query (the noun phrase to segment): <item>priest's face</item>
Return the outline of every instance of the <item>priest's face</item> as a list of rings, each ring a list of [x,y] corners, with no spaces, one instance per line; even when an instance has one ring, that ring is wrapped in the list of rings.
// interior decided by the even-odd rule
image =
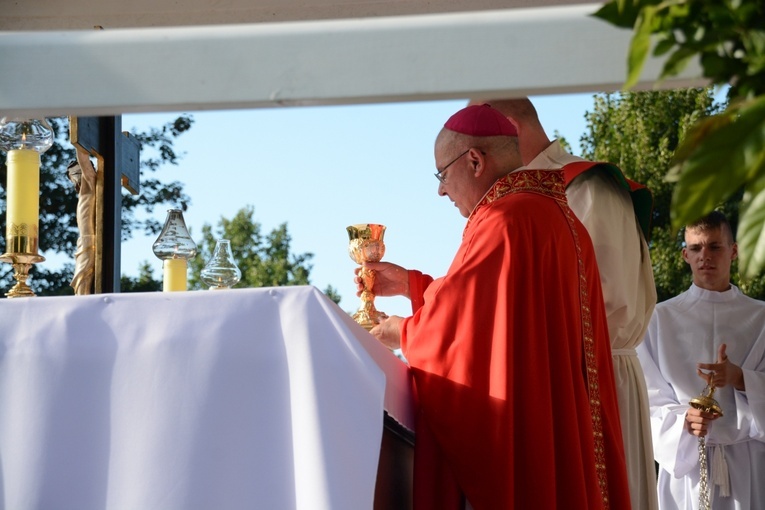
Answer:
[[[685,240],[686,246],[682,249],[683,259],[690,265],[693,275],[693,281],[697,286],[710,291],[724,291],[730,288],[730,269],[732,261],[737,257],[737,246],[726,226],[714,229],[687,229],[685,233]]]
[[[481,177],[482,172],[476,169],[483,165],[482,154],[480,150],[473,148],[468,148],[450,143],[437,143],[435,149],[436,175],[439,180],[438,195],[449,197],[462,216],[469,217],[475,205],[479,202],[486,190],[481,188],[483,184]]]

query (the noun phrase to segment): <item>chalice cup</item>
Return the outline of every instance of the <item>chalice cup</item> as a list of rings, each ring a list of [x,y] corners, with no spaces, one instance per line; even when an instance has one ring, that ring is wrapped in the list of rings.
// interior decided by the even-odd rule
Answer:
[[[357,264],[361,265],[365,262],[379,262],[384,255],[385,249],[383,238],[386,226],[378,224],[357,224],[346,227],[349,237],[349,255]],[[377,310],[374,304],[375,296],[373,292],[375,279],[375,270],[362,267],[359,277],[363,285],[363,289],[360,298],[362,303],[357,312],[352,316],[354,320],[368,331],[388,317],[385,313]]]

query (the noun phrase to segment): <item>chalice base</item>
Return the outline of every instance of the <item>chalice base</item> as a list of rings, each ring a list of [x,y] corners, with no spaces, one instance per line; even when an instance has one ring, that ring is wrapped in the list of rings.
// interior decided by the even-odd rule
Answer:
[[[352,317],[358,324],[368,331],[379,324],[384,320],[388,318],[387,314],[377,310],[372,306],[370,310],[369,307],[363,306]]]

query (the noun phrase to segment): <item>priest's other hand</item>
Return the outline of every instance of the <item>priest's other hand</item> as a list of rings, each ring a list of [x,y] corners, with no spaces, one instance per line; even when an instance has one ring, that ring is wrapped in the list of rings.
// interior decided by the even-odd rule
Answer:
[[[698,437],[703,437],[708,434],[711,423],[721,415],[705,412],[699,409],[689,407],[685,415],[685,428],[691,434]]]
[[[726,344],[721,344],[718,350],[717,363],[701,363],[697,364],[697,374],[709,384],[717,388],[723,387],[729,384],[739,391],[745,391],[745,387],[742,369],[738,366],[729,361],[726,351],[727,347]]]
[[[376,296],[392,296],[401,295],[409,298],[409,280],[408,271],[403,267],[387,262],[364,262],[362,266],[355,269],[355,276],[354,281],[357,286],[357,296],[361,295],[364,285],[359,274],[363,268],[374,270],[374,282],[372,293]]]
[[[383,321],[378,325],[371,329],[370,333],[384,345],[392,350],[399,349],[401,337],[400,328],[403,318],[399,316],[394,315]]]

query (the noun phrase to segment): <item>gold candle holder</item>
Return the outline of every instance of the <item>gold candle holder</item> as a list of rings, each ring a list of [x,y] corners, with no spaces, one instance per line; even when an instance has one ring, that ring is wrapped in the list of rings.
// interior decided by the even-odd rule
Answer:
[[[53,145],[53,131],[44,119],[22,119],[5,117],[0,120],[0,147],[7,152],[7,164],[8,174],[6,208],[6,252],[0,257],[0,261],[13,264],[16,283],[5,295],[10,298],[36,296],[27,283],[32,264],[46,260],[38,252],[38,245],[40,155]]]
[[[356,263],[361,265],[365,262],[379,262],[385,253],[385,246],[383,240],[386,227],[379,224],[357,224],[346,227],[349,237],[349,255]],[[360,297],[362,302],[361,306],[353,316],[354,320],[368,331],[375,326],[388,317],[385,313],[377,310],[374,304],[375,296],[373,292],[375,276],[375,270],[363,268],[358,274],[363,284],[363,289]]]
[[[34,236],[27,232],[29,225],[9,225],[9,231],[12,233],[6,237],[7,245],[7,251],[0,257],[0,261],[12,264],[14,271],[14,278],[17,282],[5,295],[10,298],[21,297],[33,297],[35,294],[26,282],[27,281],[32,264],[41,262],[46,259],[38,254],[38,236],[35,228]]]

